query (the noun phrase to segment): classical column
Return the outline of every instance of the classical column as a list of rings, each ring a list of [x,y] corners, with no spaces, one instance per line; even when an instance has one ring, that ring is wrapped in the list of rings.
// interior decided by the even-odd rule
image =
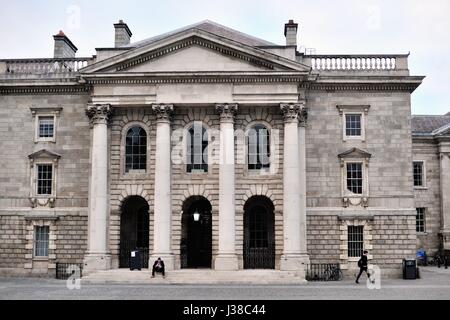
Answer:
[[[281,104],[281,108],[284,118],[284,151],[283,174],[283,225],[284,245],[283,254],[281,258],[280,265],[280,270],[291,270],[304,271],[306,265],[309,261],[306,245],[306,195],[305,128],[307,116],[307,111],[303,102],[295,104]]]
[[[441,202],[442,218],[443,220],[441,224],[442,228],[441,232],[443,236],[443,242],[444,250],[450,250],[450,141],[446,140],[442,140],[439,144],[440,158],[440,164]]]
[[[214,263],[215,270],[238,270],[238,260],[235,248],[235,166],[234,143],[234,117],[237,110],[237,104],[217,104],[216,109],[220,114],[220,151],[219,174],[219,245],[218,254],[215,258]]]
[[[84,259],[84,271],[105,270],[110,269],[111,265],[111,258],[108,246],[108,215],[109,207],[108,184],[108,121],[111,113],[111,109],[109,105],[87,105],[86,114],[90,120],[92,127],[91,162],[91,170],[89,196],[88,231],[88,244],[87,253]]]
[[[159,104],[152,107],[156,115],[156,145],[155,168],[154,197],[154,230],[153,253],[150,259],[149,265],[153,265],[154,260],[160,257],[164,260],[166,270],[172,270],[175,268],[174,261],[174,257],[172,252],[171,243],[172,226],[171,219],[172,212],[171,207],[171,118],[173,111],[173,105]]]

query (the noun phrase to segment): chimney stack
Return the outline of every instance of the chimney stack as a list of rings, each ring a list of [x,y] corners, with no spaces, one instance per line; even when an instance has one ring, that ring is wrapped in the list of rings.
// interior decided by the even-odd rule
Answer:
[[[289,22],[285,24],[284,33],[284,34],[286,38],[286,46],[297,46],[297,36],[298,24],[293,21],[294,20],[289,20]]]
[[[54,58],[74,58],[76,53],[78,49],[77,48],[64,33],[61,29],[58,34],[53,36],[54,38]]]
[[[115,32],[115,48],[130,44],[130,41],[132,34],[126,23],[123,22],[123,20],[119,20],[119,23],[114,24]]]

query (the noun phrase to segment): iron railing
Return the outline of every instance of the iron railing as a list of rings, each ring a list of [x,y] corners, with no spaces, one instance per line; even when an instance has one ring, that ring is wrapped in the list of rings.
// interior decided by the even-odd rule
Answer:
[[[71,263],[65,263],[57,262],[56,265],[56,279],[65,280],[70,279],[68,278],[72,276],[75,278],[81,278],[82,276],[82,272],[83,264]]]
[[[275,269],[275,247],[252,247],[244,246],[244,269]]]
[[[339,263],[332,263],[328,264],[312,264],[308,265],[306,275],[306,281],[339,281],[343,279],[343,274]]]

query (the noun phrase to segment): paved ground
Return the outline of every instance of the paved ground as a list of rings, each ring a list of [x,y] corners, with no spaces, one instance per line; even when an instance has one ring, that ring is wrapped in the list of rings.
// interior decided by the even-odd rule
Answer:
[[[288,300],[334,299],[357,300],[361,299],[380,300],[414,299],[437,300],[450,300],[450,270],[439,269],[435,268],[422,268],[422,278],[418,280],[381,280],[381,289],[369,290],[362,280],[360,286],[349,280],[340,282],[318,283],[311,282],[305,285],[285,286],[277,286],[269,285],[265,286],[231,285],[225,286],[203,285],[84,285],[78,290],[68,290],[65,281],[50,279],[20,278],[0,278],[0,300],[16,299],[37,300],[47,299],[52,300],[85,300],[97,299],[120,300],[130,299],[169,300],[175,299],[186,300],[275,300],[279,299]]]

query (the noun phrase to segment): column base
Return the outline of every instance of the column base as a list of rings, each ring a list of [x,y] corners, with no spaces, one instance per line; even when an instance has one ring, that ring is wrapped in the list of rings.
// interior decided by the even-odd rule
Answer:
[[[306,270],[307,266],[310,262],[308,254],[289,254],[285,255],[282,255],[280,261],[280,270],[283,271],[294,271],[298,272],[301,277],[305,278],[306,276]]]
[[[154,262],[159,258],[164,262],[165,271],[168,271],[175,270],[175,258],[173,254],[154,254],[150,256],[149,261],[149,269],[152,270]]]
[[[214,262],[214,269],[218,271],[237,271],[239,268],[238,262],[238,258],[236,254],[220,254],[215,257]]]
[[[83,263],[84,266],[82,271],[83,275],[87,275],[88,274],[96,271],[107,270],[111,269],[111,255],[109,254],[86,254],[84,258]]]

